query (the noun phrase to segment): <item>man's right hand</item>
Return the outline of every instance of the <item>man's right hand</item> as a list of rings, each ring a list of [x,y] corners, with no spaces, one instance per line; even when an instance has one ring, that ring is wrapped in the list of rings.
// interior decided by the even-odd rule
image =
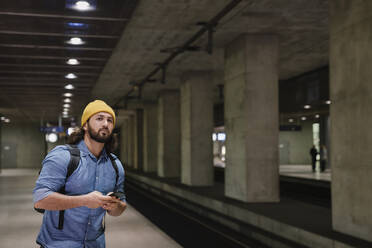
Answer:
[[[84,205],[89,208],[94,209],[100,207],[101,207],[105,204],[109,203],[109,202],[113,201],[111,197],[103,195],[102,193],[97,191],[94,191],[90,193],[85,195],[85,200]]]

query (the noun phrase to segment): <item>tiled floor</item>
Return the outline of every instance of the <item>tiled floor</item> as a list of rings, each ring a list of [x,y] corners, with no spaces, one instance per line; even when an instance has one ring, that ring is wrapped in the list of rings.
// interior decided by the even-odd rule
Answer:
[[[280,175],[283,175],[293,177],[303,178],[316,180],[331,181],[331,172],[328,168],[327,170],[323,172],[319,172],[319,170],[315,171],[317,172],[312,172],[312,168],[310,164],[308,165],[280,165]]]
[[[37,170],[2,170],[0,174],[0,248],[27,248],[38,247],[35,243],[35,239],[38,233],[41,223],[42,215],[33,210],[32,195],[32,191],[38,172]],[[177,243],[170,238],[150,222],[142,215],[133,208],[130,205],[123,215],[119,217],[114,217],[108,216],[106,219],[106,247],[110,248],[123,247],[156,247],[163,248],[180,247]]]

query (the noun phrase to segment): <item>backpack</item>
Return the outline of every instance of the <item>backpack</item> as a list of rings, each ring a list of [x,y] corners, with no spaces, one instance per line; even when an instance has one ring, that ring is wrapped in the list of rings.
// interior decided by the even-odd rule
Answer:
[[[72,175],[72,174],[77,168],[80,161],[80,152],[79,148],[75,145],[66,145],[70,153],[70,160],[67,168],[67,172],[65,182],[67,182],[68,177]],[[114,158],[110,152],[108,155],[110,159],[112,165],[115,171],[116,175],[116,181],[115,185],[117,184],[119,176],[118,166],[117,165]],[[58,229],[62,230],[63,229],[64,217],[64,210],[60,210],[59,213],[59,220]],[[58,192],[57,190],[58,193],[65,194],[65,184]],[[45,209],[41,209],[33,207],[38,212],[43,214],[45,211]],[[39,175],[41,172],[42,167],[39,172]]]

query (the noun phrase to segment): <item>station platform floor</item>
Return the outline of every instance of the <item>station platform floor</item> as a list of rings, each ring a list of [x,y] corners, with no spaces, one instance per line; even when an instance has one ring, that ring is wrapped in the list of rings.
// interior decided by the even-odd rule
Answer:
[[[0,174],[0,248],[21,248],[40,247],[34,242],[39,231],[42,219],[42,215],[33,210],[32,191],[38,174],[38,170],[16,169],[3,169]],[[124,247],[156,247],[160,248],[175,247],[182,247],[153,224],[135,209],[130,204],[121,217],[116,217],[106,216],[106,247],[115,248]]]
[[[326,169],[323,173],[318,170],[316,170],[316,172],[313,172],[310,164],[308,165],[280,165],[280,175],[291,177],[299,178],[303,178],[318,181],[326,181],[330,182],[331,180],[331,171],[330,169]]]

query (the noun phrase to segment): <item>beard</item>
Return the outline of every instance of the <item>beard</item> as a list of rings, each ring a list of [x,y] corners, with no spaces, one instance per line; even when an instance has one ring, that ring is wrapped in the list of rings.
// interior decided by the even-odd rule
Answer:
[[[97,131],[97,132],[92,129],[89,124],[90,123],[86,123],[89,125],[87,125],[88,129],[87,130],[89,134],[90,137],[95,141],[101,143],[107,143],[111,140],[112,136],[112,133],[109,133],[109,129],[105,128],[102,128]],[[100,134],[100,130],[101,131],[104,130],[105,130],[107,134],[105,135]]]

